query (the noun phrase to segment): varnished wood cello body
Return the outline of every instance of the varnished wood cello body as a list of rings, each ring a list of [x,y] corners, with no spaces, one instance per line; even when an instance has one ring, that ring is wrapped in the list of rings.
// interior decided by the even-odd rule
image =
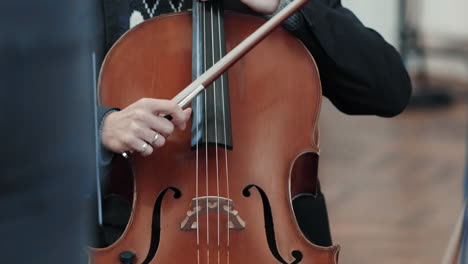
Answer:
[[[134,180],[133,210],[127,227],[121,238],[109,247],[92,250],[91,262],[95,264],[131,263],[173,264],[212,263],[232,264],[285,263],[337,263],[339,247],[323,248],[310,243],[301,232],[295,219],[291,199],[304,187],[297,184],[306,182],[308,177],[317,172],[305,171],[304,161],[313,161],[319,150],[317,125],[322,95],[318,71],[313,59],[301,42],[283,29],[277,29],[251,51],[193,102],[192,130],[178,131],[169,137],[165,146],[146,159],[134,154],[130,159]],[[193,11],[203,17],[199,26],[204,33],[193,38],[194,21],[190,12],[162,16],[146,21],[126,33],[114,46],[106,57],[100,76],[100,99],[102,104],[122,108],[141,98],[171,98],[190,83],[195,76],[201,72],[244,39],[265,21],[253,16],[223,12],[219,3],[202,3]],[[122,253],[130,253],[131,257],[122,260]],[[196,66],[195,60],[205,65]],[[202,44],[194,43],[198,39]]]

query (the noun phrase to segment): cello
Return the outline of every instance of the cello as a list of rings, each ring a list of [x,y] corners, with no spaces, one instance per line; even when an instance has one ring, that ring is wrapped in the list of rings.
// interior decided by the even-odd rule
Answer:
[[[133,177],[133,198],[131,215],[123,235],[111,246],[91,250],[91,262],[96,264],[129,263],[145,264],[198,263],[248,264],[253,263],[337,263],[339,247],[320,247],[309,242],[299,228],[292,207],[292,198],[305,191],[316,169],[319,150],[317,125],[321,101],[321,88],[318,70],[312,56],[299,40],[282,28],[276,29],[254,48],[258,40],[266,36],[268,24],[270,29],[305,3],[305,0],[296,0],[263,26],[264,20],[255,16],[224,12],[221,0],[206,2],[194,1],[192,11],[161,16],[148,20],[133,28],[118,40],[108,53],[102,66],[99,81],[100,104],[123,108],[141,98],[171,98],[182,107],[192,102],[193,114],[191,131],[179,131],[168,137],[166,146],[147,158],[131,156],[129,160]],[[249,53],[241,58],[240,50],[250,49]],[[221,74],[237,61],[227,73]],[[188,87],[181,92],[181,87]]]

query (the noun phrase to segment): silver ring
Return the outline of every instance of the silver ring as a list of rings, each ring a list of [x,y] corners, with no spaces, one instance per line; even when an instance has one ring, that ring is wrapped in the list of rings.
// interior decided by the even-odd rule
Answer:
[[[161,134],[157,133],[156,134],[151,142],[151,144],[154,144],[159,137],[160,135]]]
[[[145,142],[143,146],[142,147],[139,152],[141,153],[145,152],[149,145],[149,144]]]

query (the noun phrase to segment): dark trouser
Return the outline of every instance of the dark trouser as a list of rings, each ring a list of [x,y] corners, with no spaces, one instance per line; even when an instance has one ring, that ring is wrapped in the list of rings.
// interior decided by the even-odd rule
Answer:
[[[293,200],[293,206],[299,226],[306,237],[308,239],[313,243],[322,246],[332,246],[332,241],[325,198],[319,187],[316,197],[309,195],[300,195]]]

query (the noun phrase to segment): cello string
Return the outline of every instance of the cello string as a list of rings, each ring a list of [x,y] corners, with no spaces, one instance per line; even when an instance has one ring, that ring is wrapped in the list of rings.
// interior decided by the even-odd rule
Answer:
[[[217,206],[217,256],[218,264],[220,263],[220,200],[219,167],[218,141],[217,128],[218,130],[217,123],[217,100],[216,95],[217,87],[217,80],[213,84],[213,99],[214,121],[215,144],[216,178],[216,184]],[[215,34],[214,25],[215,21],[214,16],[214,8],[218,8],[217,3],[213,2],[210,6],[211,35],[211,40],[212,50],[211,48],[212,56],[212,65],[216,64],[215,49]]]
[[[195,198],[196,204],[196,216],[197,248],[197,263],[201,262],[200,261],[200,240],[199,219],[199,198],[198,200],[199,194],[199,129],[199,119],[201,114],[200,111],[200,97],[197,97],[196,102],[197,107],[196,122],[197,129],[196,144],[196,194]],[[200,44],[195,44],[198,45]]]
[[[227,256],[229,264],[229,258],[230,236],[230,226],[229,228],[230,220],[230,212],[231,208],[230,201],[229,178],[228,162],[227,149],[226,120],[225,107],[224,82],[224,76],[221,76],[221,86],[222,106],[223,126],[224,138],[226,145],[224,149],[225,159],[226,187],[226,191],[228,203],[227,222],[227,250],[228,254]],[[221,35],[222,37],[221,28],[221,21],[221,15],[225,15],[220,13],[220,9],[218,9],[218,20],[219,28],[218,26],[219,44],[219,56],[221,57],[223,56],[222,52],[222,42]]]
[[[197,248],[197,263],[200,264],[200,241],[199,218],[199,163],[199,138],[200,130],[199,126],[201,112],[200,114],[200,96],[198,96],[196,100],[197,111],[195,119],[196,123],[196,131],[197,129],[196,136],[196,193],[195,197],[196,205],[196,216]],[[197,47],[195,52],[198,52],[200,49],[200,34],[203,32],[198,32],[197,35],[196,43]],[[196,9],[196,13],[199,17],[200,13],[200,4],[195,4]],[[201,29],[197,25],[197,30]],[[197,67],[197,71],[199,71],[199,67]],[[198,19],[200,18],[195,18]]]
[[[216,171],[216,176],[217,210],[217,236],[218,258],[218,262],[219,264],[220,244],[220,203],[219,180],[219,171],[218,148],[217,125],[217,112],[216,93],[217,87],[216,89],[217,80],[213,84],[213,99],[214,121],[215,147]],[[214,28],[214,15],[213,11],[215,3],[210,4],[210,15],[211,27],[212,61],[213,66],[216,62],[215,51]]]
[[[209,231],[209,196],[208,161],[208,140],[207,117],[207,92],[205,88],[204,93],[204,112],[205,116],[204,120],[205,126],[205,159],[206,191],[206,219],[207,251],[207,263],[209,263],[209,244],[210,240]],[[208,70],[207,69],[206,46],[206,32],[203,33],[204,51],[204,71]],[[203,29],[205,32],[206,26],[206,4],[207,3],[203,2]]]

